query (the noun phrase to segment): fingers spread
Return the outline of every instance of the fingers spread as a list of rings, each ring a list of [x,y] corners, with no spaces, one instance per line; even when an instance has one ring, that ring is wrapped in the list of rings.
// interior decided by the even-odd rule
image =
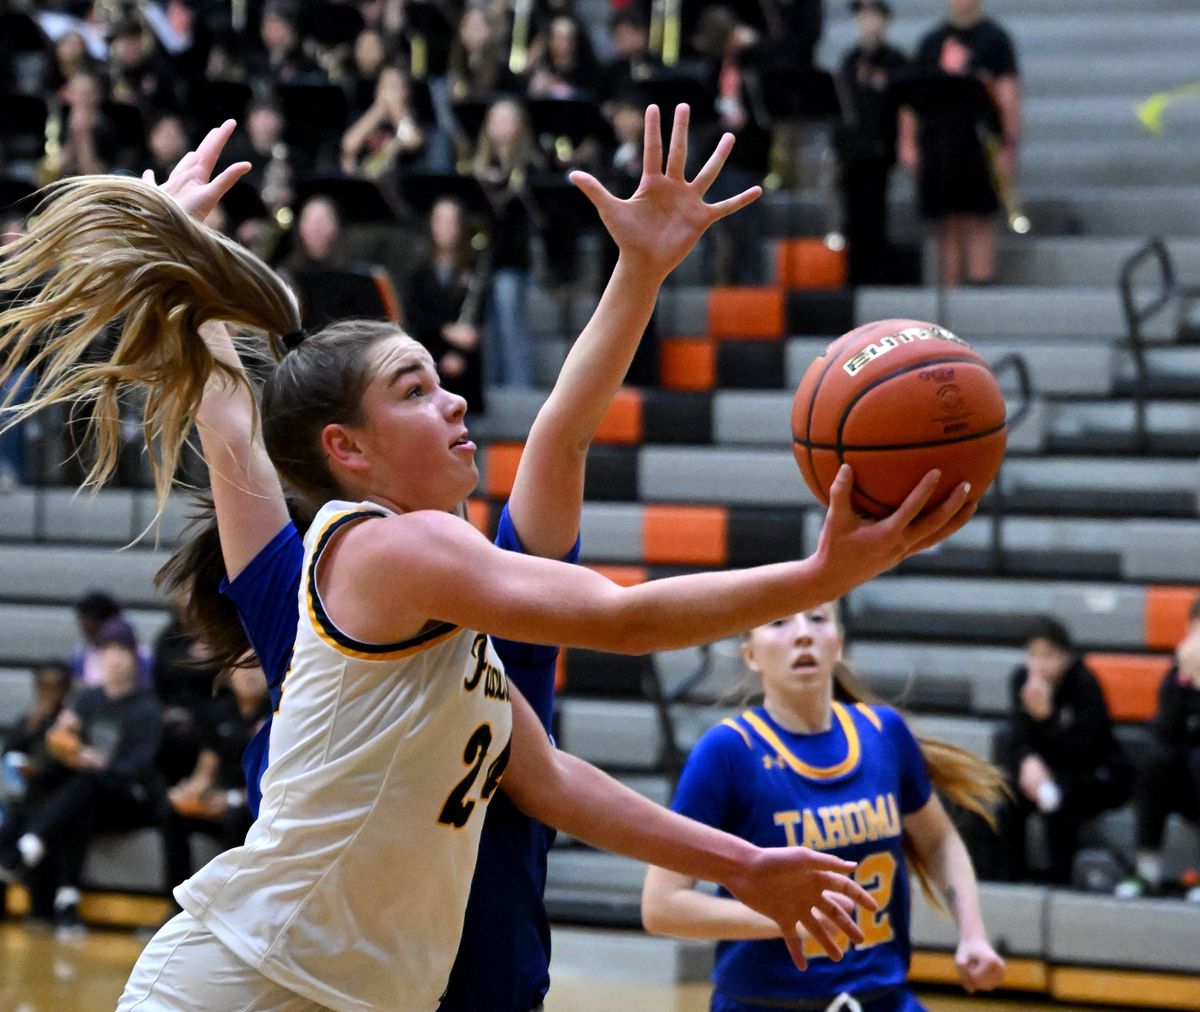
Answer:
[[[661,175],[663,163],[661,129],[658,105],[653,104],[647,107],[645,115],[643,165],[643,175],[650,176]]]
[[[224,194],[243,176],[250,171],[251,166],[250,162],[238,162],[226,168],[211,184],[218,194]]]
[[[921,540],[910,550],[912,554],[922,551],[936,544],[954,534],[968,523],[974,516],[978,508],[978,501],[968,503],[960,509],[950,522],[930,536]]]
[[[614,199],[604,186],[593,176],[586,172],[576,170],[569,174],[570,181],[580,189],[598,211],[602,212]]]
[[[666,176],[682,180],[688,151],[688,128],[690,109],[687,104],[678,104],[675,109],[666,169]]]
[[[966,504],[970,489],[970,484],[960,483],[951,492],[944,501],[913,525],[912,532],[916,539],[922,541],[936,534],[953,521]]]
[[[755,186],[735,196],[719,202],[710,206],[713,220],[717,220],[733,213],[752,203],[762,195],[763,191],[761,187]]]
[[[851,914],[847,911],[837,902],[832,899],[823,897],[823,901],[814,908],[814,912],[822,921],[833,935],[845,935],[854,943],[860,943],[864,940],[865,936],[861,928]],[[833,893],[826,896],[836,896],[839,894]]]
[[[831,960],[840,961],[843,954],[842,948],[838,945],[832,933],[811,911],[801,916],[801,921],[811,938],[819,944],[822,949]]]
[[[807,969],[807,960],[804,954],[802,943],[794,927],[783,926],[783,938],[794,963],[798,969],[803,970]]]
[[[848,895],[858,906],[863,907],[870,911],[874,912],[878,910],[878,904],[874,897],[858,883],[847,876],[829,875],[825,888]]]
[[[704,165],[692,181],[692,185],[698,189],[702,197],[715,181],[724,165],[734,145],[734,135],[726,132],[720,139],[716,147]]]
[[[894,530],[903,530],[910,525],[926,506],[936,487],[941,477],[941,471],[934,469],[927,473],[886,522]]]
[[[228,119],[218,127],[210,130],[197,149],[197,155],[204,174],[205,180],[210,175],[224,147],[236,126],[236,122],[232,119]]]

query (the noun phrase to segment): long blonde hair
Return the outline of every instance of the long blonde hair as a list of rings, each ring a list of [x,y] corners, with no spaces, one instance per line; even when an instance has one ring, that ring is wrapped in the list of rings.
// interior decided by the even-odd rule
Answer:
[[[74,178],[49,187],[27,233],[0,249],[0,291],[16,298],[0,315],[0,384],[23,363],[38,373],[36,386],[27,402],[13,406],[13,394],[3,403],[5,427],[58,402],[91,401],[96,454],[83,484],[100,486],[112,475],[120,449],[120,393],[135,387],[144,392],[143,427],[160,508],[168,493],[184,440],[190,431],[208,377],[215,367],[241,382],[243,376],[215,359],[198,332],[202,324],[222,320],[249,332],[279,337],[300,327],[299,308],[290,290],[260,259],[217,232],[193,220],[176,201],[152,185],[133,178],[103,175]],[[115,347],[103,361],[87,361],[86,352],[111,324],[117,328]]]

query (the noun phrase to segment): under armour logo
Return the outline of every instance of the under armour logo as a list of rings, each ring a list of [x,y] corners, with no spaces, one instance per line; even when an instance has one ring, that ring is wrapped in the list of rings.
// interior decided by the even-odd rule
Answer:
[[[765,755],[761,757],[764,770],[779,769],[783,769],[786,764],[783,758],[777,755],[773,757]]]
[[[825,1012],[863,1012],[863,1008],[860,1002],[851,995],[847,993],[843,992],[826,1008]]]

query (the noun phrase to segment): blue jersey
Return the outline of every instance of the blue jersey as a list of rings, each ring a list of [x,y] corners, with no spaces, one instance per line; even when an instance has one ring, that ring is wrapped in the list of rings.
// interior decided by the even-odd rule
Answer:
[[[540,1003],[549,987],[550,932],[543,901],[548,850],[554,839],[552,831],[524,815],[501,793],[488,806],[456,961],[440,1009],[447,1012],[526,1012]],[[222,582],[222,591],[232,600],[267,677],[273,712],[278,706],[279,689],[291,658],[298,619],[296,604],[303,560],[303,541],[290,521],[233,581]],[[493,639],[493,645],[503,661],[508,678],[520,689],[548,732],[553,712],[557,648]],[[269,720],[246,748],[243,759],[251,810],[256,816],[261,793],[259,782],[268,765]],[[495,543],[506,550],[524,552],[506,506],[501,514]],[[578,540],[565,561],[577,564],[581,547]]]
[[[830,730],[805,736],[785,731],[760,708],[748,710],[711,728],[693,750],[681,777],[672,807],[678,812],[762,846],[802,845],[858,862],[855,877],[879,902],[878,913],[858,912],[858,922],[867,938],[834,963],[812,942],[806,942],[809,970],[798,973],[782,940],[721,942],[717,947],[713,1009],[740,1009],[806,999],[833,999],[843,992],[867,997],[899,987],[894,1008],[921,1008],[903,992],[910,956],[910,893],[902,843],[902,818],[924,807],[932,790],[919,747],[902,718],[890,708],[834,703]]]

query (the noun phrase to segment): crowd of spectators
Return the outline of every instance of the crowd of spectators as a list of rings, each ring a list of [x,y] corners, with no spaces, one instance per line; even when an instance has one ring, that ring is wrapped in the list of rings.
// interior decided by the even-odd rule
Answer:
[[[161,831],[165,894],[192,873],[191,837],[201,833],[228,847],[241,843],[251,822],[241,764],[243,750],[268,713],[265,677],[255,666],[219,673],[205,662],[206,650],[175,616],[158,637],[152,652],[143,648],[116,601],[103,592],[91,592],[75,604],[81,644],[69,663],[43,665],[34,671],[33,705],[10,726],[0,729],[5,775],[0,802],[0,886],[21,881],[29,888],[32,917],[54,924],[62,936],[80,931],[79,906],[89,845],[96,834],[156,826]]]

